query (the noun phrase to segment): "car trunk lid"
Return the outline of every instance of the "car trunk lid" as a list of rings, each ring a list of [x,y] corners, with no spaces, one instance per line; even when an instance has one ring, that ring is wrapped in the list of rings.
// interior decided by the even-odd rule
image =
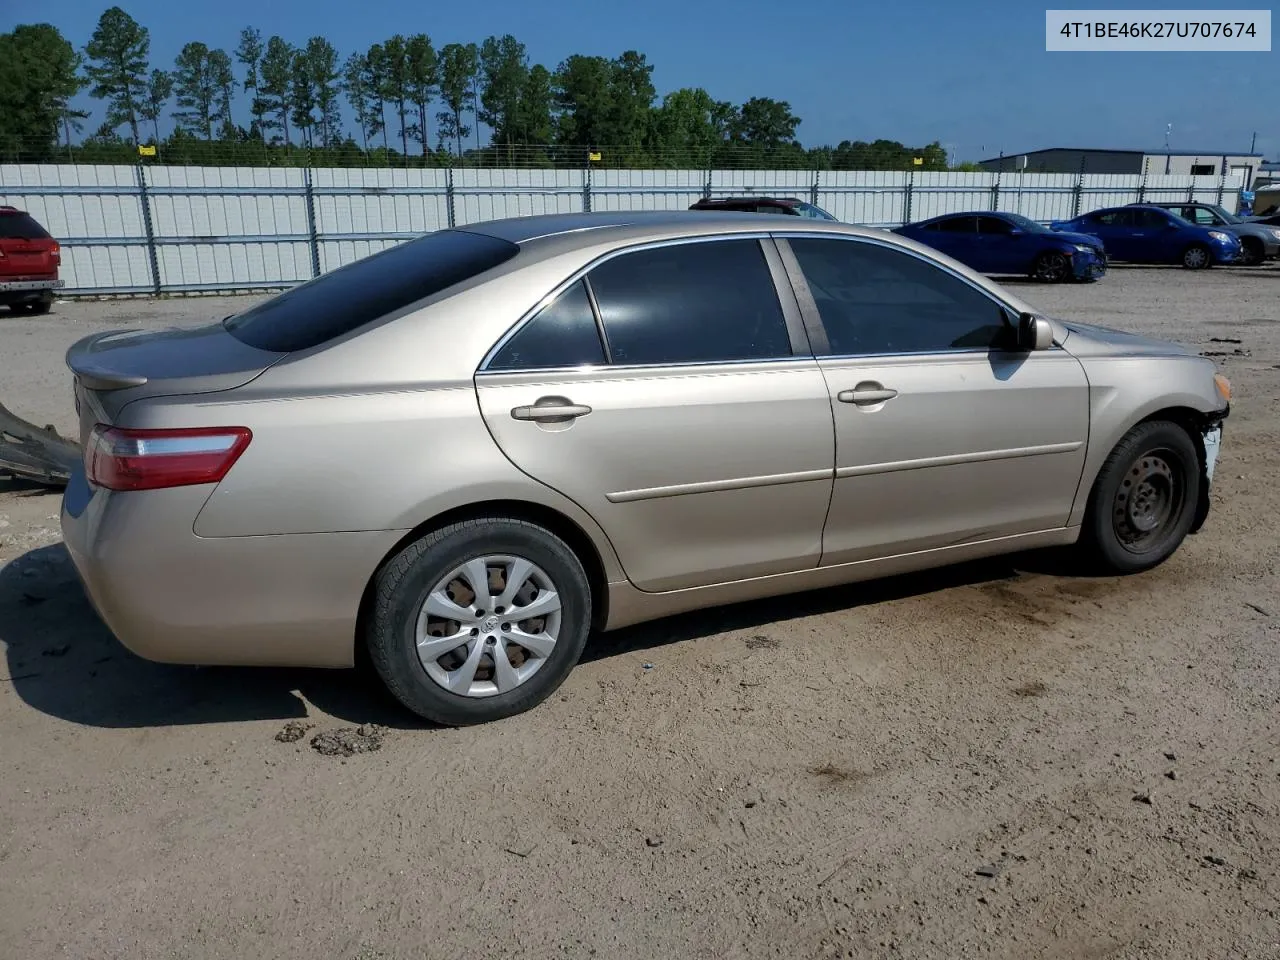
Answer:
[[[217,323],[193,329],[174,329],[155,331],[133,330],[107,332],[82,338],[67,351],[66,362],[73,375],[81,443],[85,442],[95,423],[112,424],[126,405],[144,398],[212,393],[233,389],[249,382],[287,354],[257,349],[238,340]]]

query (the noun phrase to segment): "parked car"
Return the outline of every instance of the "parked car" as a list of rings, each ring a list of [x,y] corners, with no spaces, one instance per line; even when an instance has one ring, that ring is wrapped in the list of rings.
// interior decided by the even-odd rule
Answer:
[[[1092,235],[1056,232],[1028,218],[1011,213],[967,212],[940,216],[896,228],[894,232],[926,244],[980,272],[996,275],[1027,275],[1046,282],[1091,281],[1101,278],[1106,273],[1106,258],[1101,240]]]
[[[690,206],[689,210],[708,211],[724,211],[775,214],[806,217],[819,220],[838,221],[835,217],[816,205],[794,198],[783,198],[748,196],[744,197],[713,199],[701,199]]]
[[[1108,259],[1148,264],[1180,264],[1189,269],[1203,269],[1215,264],[1235,263],[1241,257],[1241,244],[1236,236],[1224,230],[1201,227],[1190,223],[1158,206],[1145,204],[1099,209],[1067,221],[1055,221],[1051,225],[1054,230],[1090,233],[1103,241]]]
[[[1252,222],[1230,213],[1220,205],[1194,202],[1190,203],[1160,203],[1155,205],[1175,214],[1186,221],[1203,227],[1218,228],[1239,238],[1242,249],[1240,262],[1245,265],[1259,265],[1280,255],[1280,229]]]
[[[0,205],[0,304],[17,311],[44,314],[51,309],[55,291],[65,283],[58,276],[60,261],[60,245],[30,214],[12,206]]]
[[[386,685],[413,712],[448,725],[480,722],[525,711],[552,694],[579,658],[591,634],[685,611],[1040,547],[1076,545],[1094,573],[1134,573],[1162,563],[1204,520],[1231,387],[1194,349],[1044,316],[993,281],[905,237],[833,223],[762,215],[622,212],[517,218],[437,231],[365,258],[197,330],[95,333],[68,350],[85,458],[65,490],[60,520],[67,548],[97,610],[125,645],[143,657],[171,662],[348,666],[363,646]]]
[[[1274,213],[1269,215],[1255,216],[1248,218],[1248,222],[1271,226],[1275,226],[1280,227],[1280,213]]]

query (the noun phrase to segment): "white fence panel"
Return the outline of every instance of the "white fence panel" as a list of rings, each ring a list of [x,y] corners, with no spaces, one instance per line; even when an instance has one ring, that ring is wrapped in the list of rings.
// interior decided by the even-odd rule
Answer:
[[[593,211],[648,210],[684,210],[703,196],[707,181],[707,172],[696,170],[594,170],[591,181],[591,202]]]

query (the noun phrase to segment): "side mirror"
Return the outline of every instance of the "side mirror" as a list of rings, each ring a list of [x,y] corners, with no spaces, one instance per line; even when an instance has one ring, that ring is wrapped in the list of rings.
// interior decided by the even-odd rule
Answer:
[[[1053,328],[1047,319],[1028,312],[1019,314],[1018,325],[1018,345],[1020,349],[1028,351],[1049,349],[1053,343]]]

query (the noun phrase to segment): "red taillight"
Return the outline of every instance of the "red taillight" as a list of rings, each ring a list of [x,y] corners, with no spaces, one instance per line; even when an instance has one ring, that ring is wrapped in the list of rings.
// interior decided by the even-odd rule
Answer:
[[[220,482],[253,438],[249,429],[242,427],[171,429],[127,429],[97,424],[92,431],[85,448],[85,467],[87,480],[95,486],[118,491],[133,491]]]
[[[60,264],[60,245],[55,241],[49,251],[51,258],[55,264]]]

